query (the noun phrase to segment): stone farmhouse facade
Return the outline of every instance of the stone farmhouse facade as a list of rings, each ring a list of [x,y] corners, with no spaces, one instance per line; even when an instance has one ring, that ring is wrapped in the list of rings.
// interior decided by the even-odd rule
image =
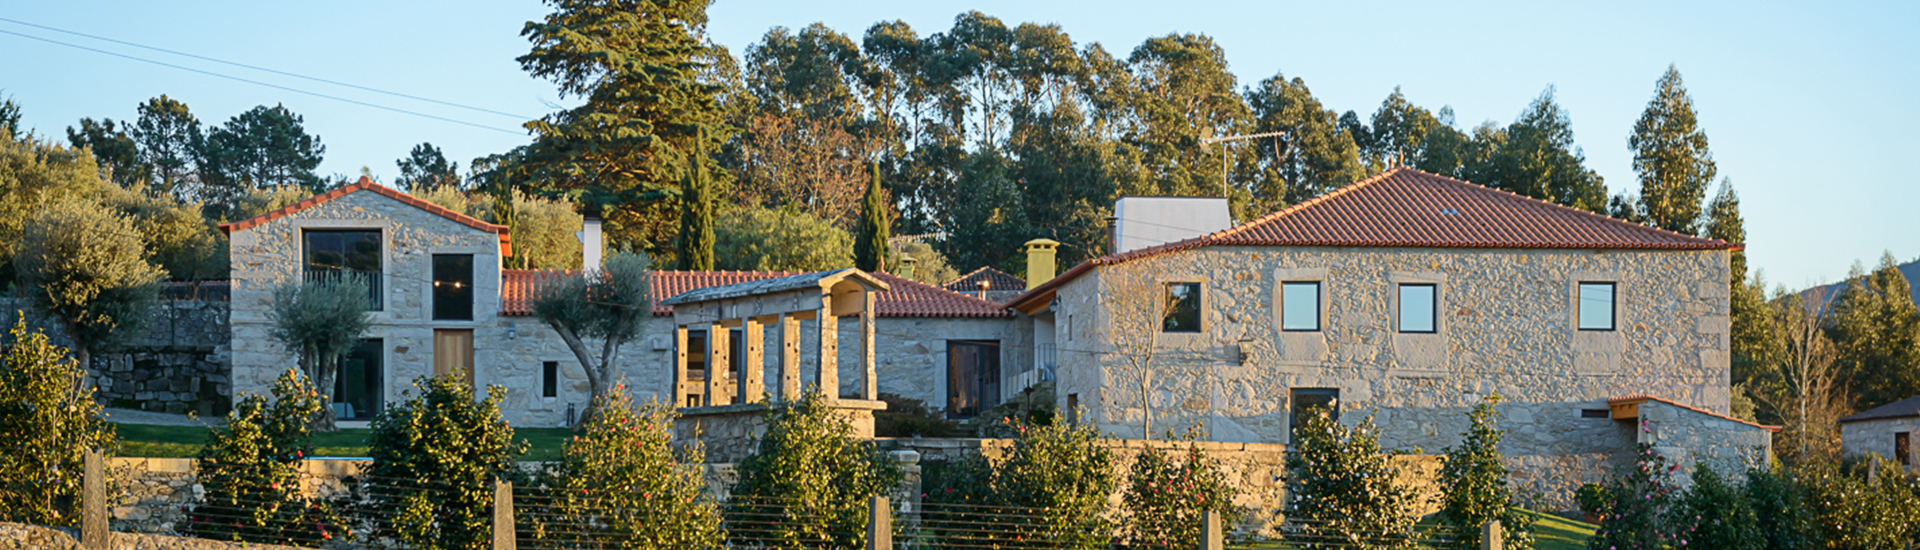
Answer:
[[[335,394],[335,410],[348,427],[403,399],[417,377],[458,372],[478,386],[505,387],[504,416],[516,426],[565,426],[588,402],[586,378],[575,357],[552,329],[532,316],[528,300],[542,272],[502,268],[512,249],[507,228],[463,215],[364,179],[356,183],[248,220],[220,226],[231,237],[231,394],[265,393],[277,375],[296,364],[295,357],[271,338],[268,316],[275,287],[303,280],[355,272],[371,280],[372,326],[340,368]],[[870,274],[891,288],[876,294],[875,321],[879,391],[920,400],[958,416],[974,415],[1022,389],[1000,382],[1001,374],[1032,371],[1031,332],[998,304],[883,273]],[[643,335],[623,347],[618,362],[634,397],[685,404],[689,397],[674,391],[675,337],[671,306],[657,305]],[[696,289],[794,275],[780,272],[706,272],[660,271],[652,278],[656,302]],[[839,318],[842,350],[858,347],[857,319]],[[803,321],[801,347],[817,349],[817,321]],[[708,355],[703,334],[695,332],[687,350],[702,362]],[[851,361],[842,361],[842,380],[859,379]],[[768,331],[769,349],[777,349],[780,331]]]
[[[1842,418],[1838,421],[1841,429],[1842,453],[1848,456],[1876,455],[1882,459],[1891,461],[1910,471],[1920,472],[1920,396],[1913,396]]]
[[[1371,415],[1385,448],[1436,453],[1458,442],[1470,408],[1497,395],[1506,439],[1501,446],[1520,485],[1563,503],[1580,483],[1600,480],[1646,442],[1683,465],[1699,459],[1721,463],[1723,473],[1765,464],[1771,429],[1729,417],[1729,252],[1738,245],[1663,231],[1403,167],[1229,229],[1084,262],[1008,302],[1033,323],[1034,342],[1055,351],[1058,405],[1066,416],[1118,437],[1141,438],[1150,420],[1154,435],[1195,427],[1212,440],[1288,444],[1292,427],[1310,406],[1330,407],[1345,424]]]

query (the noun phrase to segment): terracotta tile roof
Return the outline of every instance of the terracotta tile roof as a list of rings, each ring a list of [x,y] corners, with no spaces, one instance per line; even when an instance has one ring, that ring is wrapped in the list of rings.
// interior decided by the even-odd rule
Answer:
[[[1776,432],[1782,430],[1781,426],[1764,425],[1717,413],[1676,402],[1672,400],[1652,395],[1642,394],[1609,399],[1607,404],[1612,405],[1633,402],[1656,401],[1714,417]]]
[[[1229,229],[1199,237],[1090,260],[1080,264],[1009,303],[1026,310],[1035,299],[1050,298],[1052,290],[1099,265],[1110,265],[1146,257],[1206,246],[1298,246],[1674,250],[1738,250],[1744,246],[1662,230],[1409,168],[1397,168]]]
[[[362,176],[356,183],[327,192],[253,218],[237,222],[219,224],[219,228],[226,234],[255,227],[319,205],[359,191],[370,191],[413,206],[456,222],[480,230],[498,234],[502,256],[511,256],[510,230],[508,226],[489,223],[448,209],[405,193],[374,183],[370,178]]]
[[[1008,291],[1025,290],[1026,282],[1019,278],[991,267],[982,267],[974,271],[941,285],[945,289],[958,292],[976,292],[981,291],[980,282],[984,281],[988,284],[987,291]]]
[[[1003,318],[1013,315],[998,304],[884,273],[870,273],[892,288],[876,295],[876,314],[881,317],[954,317]],[[653,278],[653,289],[657,298],[664,299],[697,289],[796,275],[800,272],[722,271],[656,271]],[[541,278],[563,273],[558,271],[536,270],[502,270],[502,316],[531,316],[529,300],[533,289]],[[658,304],[656,299],[653,316],[671,315],[672,307]]]
[[[1839,419],[1838,422],[1845,423],[1888,418],[1913,417],[1920,417],[1920,395],[1907,398],[1874,408]]]

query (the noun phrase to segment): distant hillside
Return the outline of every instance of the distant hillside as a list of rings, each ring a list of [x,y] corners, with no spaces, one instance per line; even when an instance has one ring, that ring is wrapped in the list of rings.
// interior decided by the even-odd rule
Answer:
[[[1920,258],[1916,260],[1896,266],[1912,288],[1912,298],[1916,304],[1920,304],[1920,284],[1915,283],[1920,280]],[[1812,288],[1802,291],[1802,295],[1811,296],[1818,296],[1829,299],[1837,294],[1846,282],[1842,281]]]

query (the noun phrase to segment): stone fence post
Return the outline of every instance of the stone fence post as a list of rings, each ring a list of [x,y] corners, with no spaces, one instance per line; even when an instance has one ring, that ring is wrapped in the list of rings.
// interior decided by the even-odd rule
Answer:
[[[1218,511],[1209,510],[1204,513],[1201,537],[1199,544],[1199,550],[1224,550],[1224,534],[1222,520]]]
[[[888,497],[876,495],[870,498],[869,507],[869,517],[866,550],[891,550],[893,545],[891,537],[892,533],[892,523]]]
[[[511,482],[496,480],[493,499],[492,534],[492,550],[516,550],[517,544],[513,510],[512,487]]]
[[[1504,550],[1503,529],[1502,524],[1497,520],[1492,520],[1483,524],[1482,529],[1482,539],[1481,550]]]
[[[104,459],[100,450],[96,449],[85,450],[82,505],[81,542],[83,547],[92,550],[102,550],[108,547],[110,534],[107,511],[107,496],[104,466]]]

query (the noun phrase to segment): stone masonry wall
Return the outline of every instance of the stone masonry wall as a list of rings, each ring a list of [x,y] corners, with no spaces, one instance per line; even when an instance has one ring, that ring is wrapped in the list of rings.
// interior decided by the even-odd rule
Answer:
[[[1500,424],[1509,432],[1501,447],[1522,486],[1543,492],[1549,503],[1571,508],[1571,492],[1580,483],[1601,480],[1635,440],[1632,430],[1606,417],[1583,417],[1585,410],[1606,410],[1608,398],[1648,393],[1724,415],[1729,402],[1727,254],[1723,251],[1505,250],[1295,247],[1205,247],[1142,259],[1089,272],[1059,289],[1055,318],[1061,406],[1075,398],[1083,419],[1118,437],[1138,437],[1145,417],[1138,372],[1121,346],[1144,335],[1116,333],[1112,311],[1130,279],[1150,282],[1134,295],[1173,281],[1202,283],[1202,330],[1196,334],[1158,334],[1149,383],[1155,432],[1197,426],[1217,441],[1287,442],[1291,389],[1337,388],[1342,421],[1351,424],[1371,414],[1387,448],[1433,452],[1456,443],[1472,406],[1495,394],[1502,398]],[[1279,331],[1280,283],[1287,281],[1321,282],[1321,331]],[[1616,331],[1575,331],[1575,290],[1580,281],[1613,281],[1616,285]],[[1436,332],[1429,334],[1402,333],[1395,328],[1399,283],[1436,284]]]
[[[161,300],[144,334],[134,336],[122,347],[93,352],[88,381],[96,388],[96,399],[107,406],[178,414],[192,411],[204,416],[225,415],[231,403],[228,303],[220,301]],[[28,314],[29,329],[45,332],[56,345],[71,346],[71,339],[46,315]],[[19,311],[31,311],[31,306],[21,299],[0,297],[0,317],[10,329]]]
[[[111,540],[105,547],[109,550],[300,550],[293,547],[187,538],[172,536],[115,532],[110,534]],[[38,550],[83,550],[77,529],[55,528],[0,522],[0,548],[18,548]]]
[[[1893,461],[1897,456],[1895,446],[1895,434],[1901,432],[1909,433],[1910,470],[1920,472],[1920,417],[1907,417],[1874,419],[1840,424],[1843,454],[1849,456],[1875,454],[1888,461]]]
[[[1771,453],[1771,430],[1661,402],[1652,400],[1639,404],[1640,425],[1638,432],[1638,442],[1647,444],[1670,463],[1681,467],[1686,476],[1677,476],[1684,483],[1690,482],[1690,474],[1697,464],[1707,464],[1718,474],[1744,481],[1747,470],[1769,468]]]

